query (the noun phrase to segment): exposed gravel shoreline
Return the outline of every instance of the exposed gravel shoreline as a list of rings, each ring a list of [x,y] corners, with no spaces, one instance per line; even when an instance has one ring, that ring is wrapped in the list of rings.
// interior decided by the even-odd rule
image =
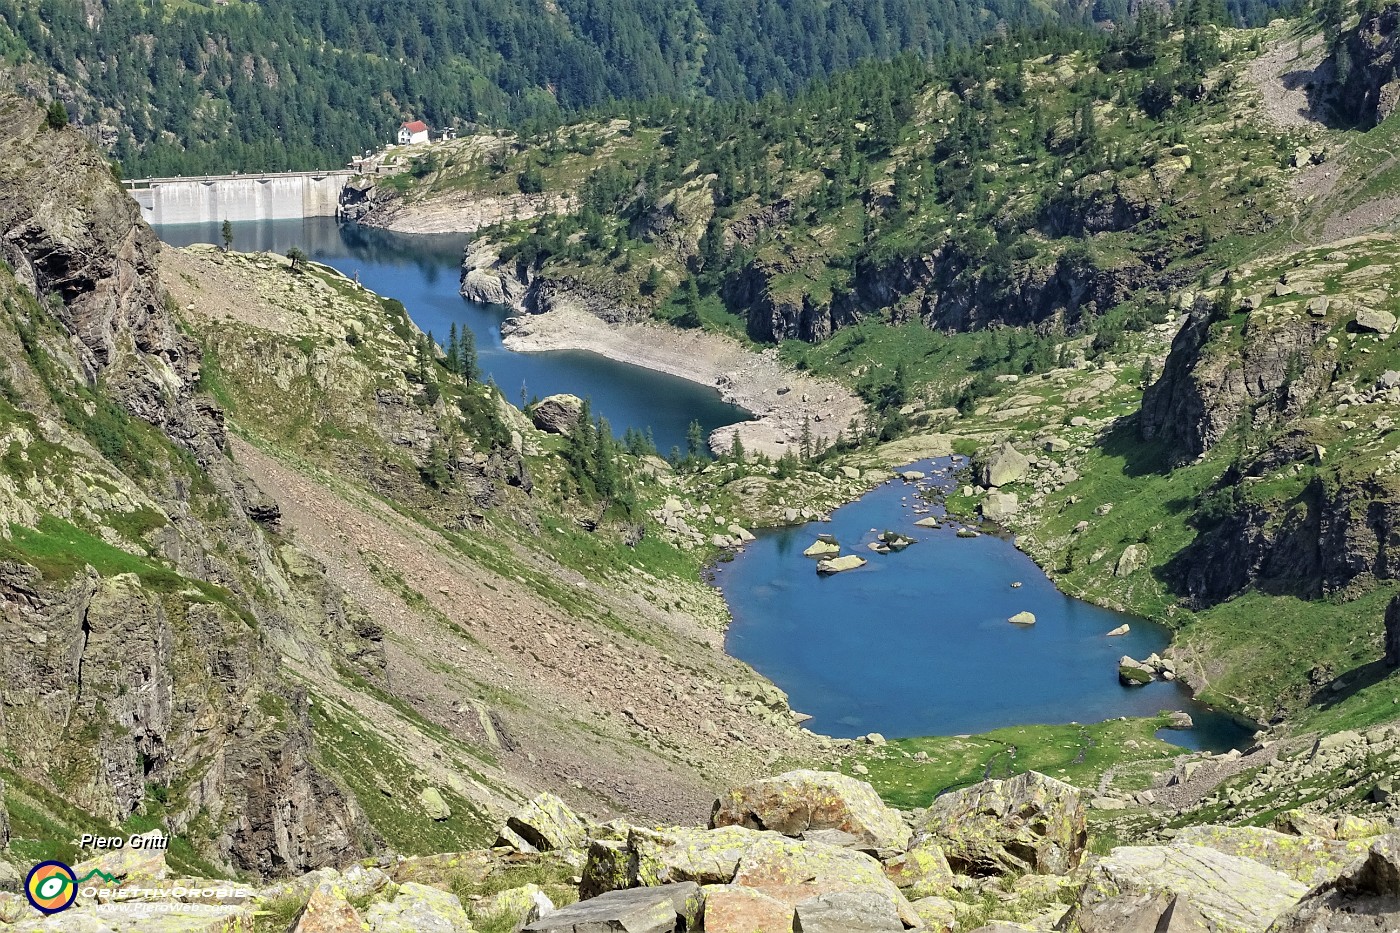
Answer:
[[[832,439],[864,411],[862,401],[843,385],[791,370],[781,363],[774,348],[757,353],[722,335],[645,323],[610,324],[580,309],[560,308],[541,314],[520,315],[505,322],[505,347],[515,351],[583,350],[716,388],[727,402],[740,406],[755,416],[755,420],[721,428],[710,437],[715,451],[728,451],[737,432],[746,450],[776,457],[797,449],[807,418],[813,439]]]

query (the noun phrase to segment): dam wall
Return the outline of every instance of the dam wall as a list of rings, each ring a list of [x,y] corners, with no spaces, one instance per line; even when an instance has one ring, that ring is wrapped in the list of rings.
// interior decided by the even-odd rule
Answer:
[[[184,224],[301,219],[307,217],[336,216],[341,192],[354,173],[346,169],[341,171],[139,179],[125,182],[127,189],[140,206],[144,220],[152,224]]]

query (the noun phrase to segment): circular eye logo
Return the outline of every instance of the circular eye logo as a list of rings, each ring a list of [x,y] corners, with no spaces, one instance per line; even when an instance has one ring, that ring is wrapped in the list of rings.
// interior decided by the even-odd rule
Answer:
[[[56,861],[46,861],[35,866],[27,875],[25,891],[30,904],[44,914],[56,914],[70,907],[76,899],[78,891],[76,874],[67,864]]]

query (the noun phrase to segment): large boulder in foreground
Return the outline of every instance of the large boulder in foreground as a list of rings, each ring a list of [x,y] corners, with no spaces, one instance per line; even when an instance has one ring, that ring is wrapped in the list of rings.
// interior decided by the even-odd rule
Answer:
[[[938,840],[950,866],[956,873],[981,876],[1014,873],[1066,874],[1078,866],[1083,857],[1087,840],[1087,817],[1079,789],[1033,770],[1008,780],[991,780],[938,798],[914,828]]]
[[[1366,854],[1337,877],[1314,888],[1301,902],[1278,918],[1270,933],[1371,933],[1400,930],[1400,835],[1392,834],[1373,840]]]
[[[1275,918],[1293,906],[1308,890],[1307,886],[1276,870],[1255,861],[1202,846],[1173,844],[1169,846],[1119,847],[1092,865],[1078,907],[1081,913],[1092,914],[1105,902],[1125,896],[1164,894],[1188,900],[1214,933],[1265,933]]]
[[[1133,895],[1121,895],[1097,903],[1090,909],[1077,911],[1073,919],[1079,933],[1214,933],[1209,925],[1186,897],[1159,892]]]
[[[736,885],[753,888],[770,897],[796,907],[813,898],[837,892],[877,895],[892,904],[900,919],[909,926],[917,926],[922,922],[908,901],[885,875],[879,862],[864,852],[817,843],[792,840],[773,833],[764,833],[743,855],[733,881]]]
[[[701,892],[697,885],[687,882],[655,887],[615,891],[556,910],[524,927],[522,933],[604,933],[609,930],[621,933],[672,933],[677,930],[692,930],[696,928],[701,908]]]
[[[769,931],[792,931],[795,910],[792,905],[768,896],[755,889],[733,885],[716,885],[704,887],[703,930],[707,933],[765,933]]]
[[[733,788],[715,801],[710,821],[712,827],[736,826],[770,830],[794,837],[821,830],[839,830],[856,838],[861,846],[874,851],[904,849],[909,842],[911,831],[898,813],[884,803],[870,785],[840,773],[799,770]]]
[[[544,852],[583,847],[588,844],[588,825],[559,798],[549,793],[541,793],[509,818],[499,834],[497,845],[509,846],[524,852]]]
[[[1185,827],[1173,840],[1173,844],[1205,846],[1227,854],[1249,858],[1276,870],[1309,887],[1335,878],[1371,848],[1371,839],[1347,841],[1329,840],[1312,836],[1296,836],[1256,827],[1233,827],[1204,825]]]
[[[904,925],[893,905],[887,900],[877,895],[868,893],[837,892],[818,896],[797,904],[793,929],[802,933],[902,933]]]
[[[457,896],[433,887],[409,882],[399,886],[397,894],[393,900],[372,905],[365,913],[364,918],[374,933],[471,933],[473,928],[470,919]]]
[[[566,436],[571,436],[578,423],[584,402],[576,396],[566,394],[550,395],[531,407],[529,411],[532,421],[537,428],[548,433]]]

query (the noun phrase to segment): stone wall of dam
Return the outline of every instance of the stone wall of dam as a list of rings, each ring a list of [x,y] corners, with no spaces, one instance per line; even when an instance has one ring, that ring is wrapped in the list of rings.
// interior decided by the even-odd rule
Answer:
[[[336,216],[341,192],[354,173],[349,171],[140,179],[127,181],[125,186],[141,207],[143,218],[150,224],[183,224],[300,219],[305,217]]]

